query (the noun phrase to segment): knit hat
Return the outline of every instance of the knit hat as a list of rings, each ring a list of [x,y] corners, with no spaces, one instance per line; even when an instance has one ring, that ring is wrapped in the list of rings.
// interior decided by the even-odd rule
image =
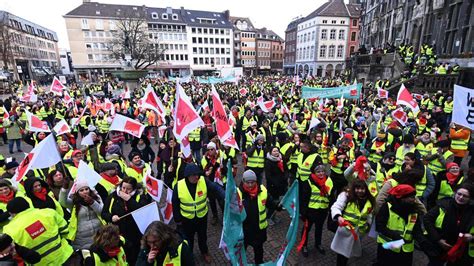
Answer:
[[[260,140],[265,141],[265,138],[262,134],[258,134],[256,138],[255,137],[255,142],[258,142]]]
[[[8,212],[16,214],[21,212],[29,208],[30,207],[28,202],[22,197],[16,197],[9,201],[7,205],[7,210]]]
[[[88,187],[89,187],[89,185],[86,180],[82,179],[80,179],[76,181],[73,187],[73,193],[76,193],[83,188]]]
[[[250,126],[257,126],[257,122],[255,121],[251,121],[250,124]]]
[[[252,181],[257,181],[257,177],[254,171],[250,170],[246,170],[243,174],[242,180],[245,182]]]
[[[454,162],[449,162],[451,163],[447,163],[446,166],[446,170],[448,170],[453,167],[459,167],[459,165],[458,164]]]
[[[9,170],[15,168],[19,166],[19,163],[15,161],[10,161],[12,162],[8,162],[5,167],[5,170]]]
[[[408,134],[404,136],[403,139],[403,144],[414,144],[414,138],[412,134]]]
[[[73,151],[71,155],[71,157],[75,157],[77,154],[82,153],[82,151],[77,149]]]
[[[217,149],[216,144],[213,142],[209,142],[206,147],[208,150],[211,149]]]
[[[184,176],[187,177],[195,175],[200,176],[202,172],[200,168],[197,164],[193,163],[188,163],[190,164],[187,164],[184,170]]]
[[[135,156],[140,156],[141,159],[141,154],[139,152],[135,151],[134,151],[130,153],[128,157],[129,161],[132,161]]]
[[[416,190],[412,186],[405,184],[401,184],[394,187],[389,190],[389,194],[393,196],[398,199],[416,195]]]
[[[117,170],[117,167],[115,163],[109,162],[107,162],[100,165],[101,172],[104,172],[110,170]]]

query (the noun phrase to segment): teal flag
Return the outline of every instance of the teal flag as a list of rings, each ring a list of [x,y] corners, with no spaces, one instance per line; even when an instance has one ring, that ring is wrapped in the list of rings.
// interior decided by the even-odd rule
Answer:
[[[223,223],[223,228],[219,247],[223,250],[226,256],[230,261],[232,265],[247,265],[247,261],[244,243],[244,237],[242,224],[246,217],[246,213],[240,197],[237,192],[237,188],[232,173],[232,166],[229,160],[228,166],[226,190]]]
[[[279,255],[276,261],[268,262],[262,265],[268,266],[272,266],[276,265],[279,266],[284,265],[296,241],[297,233],[298,229],[299,213],[299,199],[298,182],[299,181],[295,180],[290,188],[285,195],[281,202],[281,204],[289,214],[291,220],[286,236],[286,238],[280,249]]]
[[[341,98],[342,95],[346,99],[358,99],[361,93],[362,85],[361,83],[357,84],[353,84],[348,86],[333,87],[325,88],[321,88],[302,86],[302,99],[317,98]]]

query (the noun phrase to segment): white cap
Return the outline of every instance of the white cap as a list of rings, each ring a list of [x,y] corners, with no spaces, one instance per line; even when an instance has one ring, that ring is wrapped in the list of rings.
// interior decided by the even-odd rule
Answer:
[[[216,149],[216,144],[213,142],[209,142],[206,147],[208,148],[206,149]]]
[[[257,126],[257,122],[255,121],[251,121],[250,124],[250,126]]]

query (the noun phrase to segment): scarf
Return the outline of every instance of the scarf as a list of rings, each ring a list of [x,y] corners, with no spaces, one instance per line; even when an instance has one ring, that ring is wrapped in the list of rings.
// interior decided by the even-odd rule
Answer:
[[[121,249],[120,247],[116,247],[114,248],[104,248],[104,250],[110,258],[116,257],[119,253],[120,253]]]
[[[357,175],[358,179],[363,180],[367,180],[369,176],[369,172],[367,171],[366,170],[364,164],[367,163],[367,158],[364,156],[359,156],[356,160],[354,168],[354,170]]]
[[[105,161],[110,161],[114,159],[115,159],[119,160],[120,158],[121,157],[117,154],[112,154],[106,153],[105,159],[107,160]]]
[[[9,194],[5,195],[0,195],[0,202],[7,204],[5,203],[7,203],[14,198],[15,195],[14,194],[12,190],[10,190]]]
[[[256,185],[251,189],[244,183],[243,182],[243,187],[244,191],[248,193],[249,194],[251,199],[253,199],[257,197],[258,193],[258,186]]]
[[[143,160],[140,160],[140,163],[137,165],[133,163],[131,163],[131,167],[136,171],[141,174],[142,174],[145,167],[145,164]]]
[[[267,159],[274,162],[278,162],[277,163],[278,168],[282,171],[280,172],[284,172],[284,167],[281,155],[277,157],[274,156],[269,153],[267,153]]]
[[[114,185],[117,185],[120,181],[119,177],[117,175],[111,176],[109,176],[104,173],[102,173],[101,176],[103,178],[110,183]]]
[[[447,180],[450,185],[453,186],[457,180],[460,174],[459,172],[457,175],[456,175],[449,172],[447,172],[446,175]]]
[[[320,196],[327,196],[329,193],[329,187],[325,184],[327,180],[327,176],[323,177],[325,178],[320,178],[315,175],[317,174],[312,173],[310,176],[312,179],[316,184],[319,187],[320,191]]]
[[[40,190],[42,191],[37,192],[33,192],[34,195],[39,199],[43,201],[46,201],[47,193],[46,187],[45,189],[44,187]]]
[[[144,142],[144,144],[137,144],[136,146],[138,150],[143,151],[146,147],[147,146]]]

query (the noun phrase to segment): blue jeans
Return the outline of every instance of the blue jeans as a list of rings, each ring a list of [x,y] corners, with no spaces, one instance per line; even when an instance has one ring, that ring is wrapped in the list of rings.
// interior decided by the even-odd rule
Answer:
[[[16,142],[16,146],[18,151],[21,151],[21,139],[11,139],[7,140],[9,141],[9,152],[12,153],[13,153],[13,150],[14,142]]]

